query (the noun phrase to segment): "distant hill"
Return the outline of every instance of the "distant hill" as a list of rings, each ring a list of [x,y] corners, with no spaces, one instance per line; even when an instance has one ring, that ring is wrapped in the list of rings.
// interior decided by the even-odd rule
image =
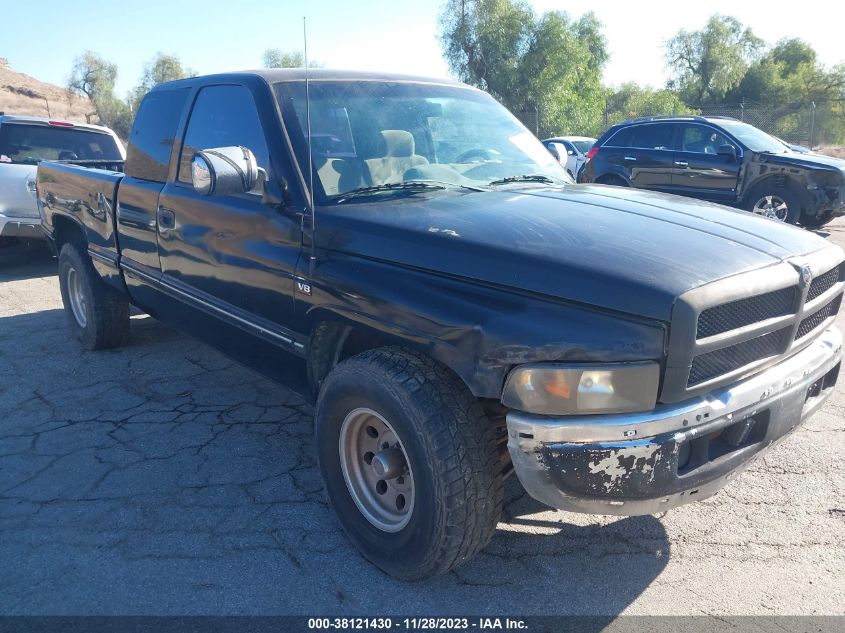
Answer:
[[[5,58],[0,58],[0,112],[11,114],[42,116],[81,122],[97,123],[98,119],[94,113],[94,108],[89,99],[70,92],[66,88],[43,82],[13,70]]]

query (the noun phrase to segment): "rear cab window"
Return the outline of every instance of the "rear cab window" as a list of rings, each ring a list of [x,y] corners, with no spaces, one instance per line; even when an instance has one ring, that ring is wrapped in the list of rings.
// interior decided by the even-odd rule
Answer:
[[[188,87],[174,90],[158,90],[149,93],[142,102],[132,127],[125,168],[127,175],[144,180],[164,183],[167,179],[171,153],[175,140],[176,133],[189,92]]]
[[[0,127],[0,162],[35,165],[42,160],[105,161],[122,161],[123,157],[115,139],[109,134],[79,127],[64,125],[10,122],[6,121]]]

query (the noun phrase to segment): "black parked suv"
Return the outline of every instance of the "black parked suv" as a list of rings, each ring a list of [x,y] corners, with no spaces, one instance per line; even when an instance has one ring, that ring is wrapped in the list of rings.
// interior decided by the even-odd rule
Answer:
[[[613,126],[602,135],[587,155],[588,162],[578,175],[580,182],[628,186],[684,195],[738,207],[775,219],[812,228],[820,227],[836,216],[845,214],[845,161],[817,154],[801,154],[793,151],[782,142],[749,124],[728,117],[661,116],[634,119]]]

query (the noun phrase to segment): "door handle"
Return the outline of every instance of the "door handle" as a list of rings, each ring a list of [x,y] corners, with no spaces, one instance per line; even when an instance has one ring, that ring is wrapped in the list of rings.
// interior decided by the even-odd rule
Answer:
[[[637,159],[636,157],[632,156],[624,156],[624,160],[627,161],[636,161]]]
[[[688,166],[688,162],[684,161],[676,161],[673,163],[677,166],[682,167],[686,167]]]
[[[158,206],[157,215],[159,232],[163,233],[175,227],[175,213],[173,210],[163,206]]]

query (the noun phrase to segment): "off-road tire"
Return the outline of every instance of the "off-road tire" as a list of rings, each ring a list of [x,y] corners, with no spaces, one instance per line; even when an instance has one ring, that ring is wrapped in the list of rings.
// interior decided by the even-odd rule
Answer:
[[[105,284],[94,269],[91,258],[81,252],[77,245],[68,243],[62,246],[58,259],[59,281],[64,308],[71,330],[84,349],[89,350],[105,349],[119,346],[127,339],[129,330],[129,303],[126,298]],[[68,278],[73,270],[78,276],[80,289],[84,296],[86,307],[86,322],[84,326],[79,323],[72,309],[68,287]]]
[[[405,580],[419,580],[447,572],[475,555],[490,542],[501,514],[503,490],[501,467],[493,428],[478,402],[459,378],[450,370],[424,355],[398,347],[386,347],[368,351],[343,361],[332,370],[323,383],[316,407],[315,435],[319,462],[330,500],[346,533],[366,558],[391,576]],[[409,522],[399,532],[388,532],[375,527],[356,506],[347,486],[341,465],[339,441],[343,422],[348,413],[362,407],[376,411],[391,423],[402,443],[414,477],[415,501]]]
[[[767,196],[776,196],[785,202],[788,208],[786,217],[783,221],[789,224],[797,225],[801,216],[801,201],[797,193],[787,187],[774,185],[774,184],[761,183],[753,188],[746,197],[744,208],[752,213],[758,201]]]

